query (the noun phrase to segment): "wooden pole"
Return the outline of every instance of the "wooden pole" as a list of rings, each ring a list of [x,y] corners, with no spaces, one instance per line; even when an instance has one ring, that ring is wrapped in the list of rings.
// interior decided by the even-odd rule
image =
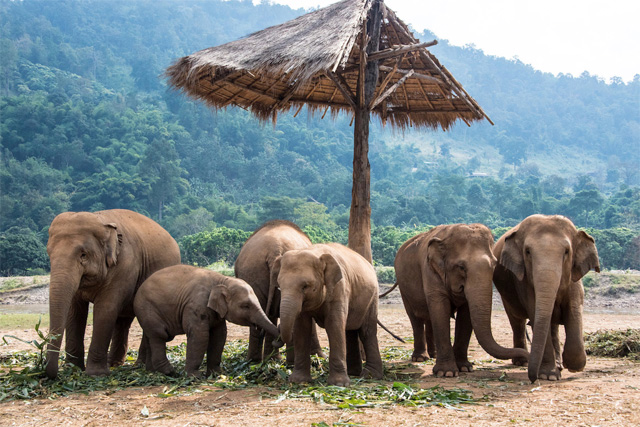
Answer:
[[[366,34],[363,34],[363,40],[370,40],[366,46],[361,45],[361,49],[367,49],[359,55],[361,59],[360,76],[358,82],[356,100],[356,106],[354,110],[354,147],[352,201],[350,211],[348,246],[360,254],[370,262],[372,262],[371,239],[370,175],[370,166],[368,156],[369,142],[368,144],[369,133],[370,111],[369,106],[374,95],[378,79],[378,61],[365,62],[368,55],[378,51],[380,36],[382,16],[382,0],[374,0],[367,19]]]

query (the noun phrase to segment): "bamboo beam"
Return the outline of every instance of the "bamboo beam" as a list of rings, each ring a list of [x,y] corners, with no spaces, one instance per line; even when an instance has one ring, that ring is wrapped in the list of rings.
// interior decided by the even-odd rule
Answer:
[[[226,84],[239,88],[251,93],[262,96],[270,98],[275,101],[279,101],[273,96],[265,92],[259,91],[242,84],[230,81],[227,81]]]
[[[410,77],[414,74],[414,70],[411,70],[406,74],[399,80],[372,103],[370,109],[372,110],[385,99],[390,95],[399,87]]]
[[[374,61],[381,60],[397,56],[406,53],[428,47],[433,46],[438,44],[437,40],[432,40],[434,41],[415,44],[389,48],[372,54],[369,58],[370,61]]]
[[[397,59],[396,63],[393,68],[392,71],[388,72],[383,81],[380,85],[373,97],[374,100],[378,99],[381,93],[386,90],[386,88],[393,76],[397,70],[399,65],[402,60],[403,57],[401,57]],[[373,109],[371,106],[368,108]]]
[[[356,108],[355,96],[351,92],[348,86],[344,80],[341,75],[328,71],[326,71],[325,74],[335,85],[340,91],[345,99],[355,111]]]
[[[406,74],[413,71],[413,77],[435,83],[439,85],[447,85],[444,81],[436,77],[434,77],[415,72],[414,70],[398,69],[394,72],[402,74]],[[391,72],[395,69],[394,68],[387,66],[380,65],[379,67],[380,71]]]

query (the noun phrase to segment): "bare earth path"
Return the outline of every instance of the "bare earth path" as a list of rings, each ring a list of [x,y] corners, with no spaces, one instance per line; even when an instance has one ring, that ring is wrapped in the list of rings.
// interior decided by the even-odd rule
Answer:
[[[412,380],[424,388],[440,385],[448,389],[459,387],[472,391],[474,398],[487,397],[477,405],[462,405],[459,410],[442,407],[411,408],[399,406],[342,410],[330,405],[297,400],[277,400],[278,391],[265,388],[252,388],[235,391],[207,388],[191,395],[165,398],[156,397],[163,387],[128,389],[116,392],[95,392],[88,395],[78,394],[54,400],[37,399],[28,401],[0,402],[0,425],[48,426],[59,425],[84,426],[122,425],[171,426],[305,426],[323,422],[329,425],[408,426],[454,425],[459,426],[524,425],[626,426],[640,425],[640,363],[627,360],[589,357],[585,371],[580,373],[562,372],[562,381],[529,383],[525,368],[515,367],[504,361],[494,360],[484,352],[473,337],[469,357],[475,364],[475,372],[462,374],[459,378],[436,379],[431,374],[432,362],[414,364],[411,369],[424,374]],[[640,328],[640,314],[635,303],[626,303],[624,313],[606,312],[607,304],[599,304],[585,313],[585,332],[607,329]],[[397,304],[381,304],[380,319],[391,330],[404,337],[411,337],[411,328],[403,308]],[[511,343],[511,334],[505,313],[497,308],[493,315],[493,330],[498,342],[506,346]],[[0,323],[0,336],[10,334],[33,339],[34,330],[8,330]],[[380,345],[411,348],[411,344],[399,344],[383,331],[379,331]],[[247,339],[247,329],[230,324],[229,339]],[[28,348],[15,340],[8,346],[0,346],[0,354]],[[134,323],[130,342],[135,348],[141,336],[141,329]],[[141,413],[145,406],[150,414],[146,417]],[[327,346],[326,335],[322,334],[323,345]]]

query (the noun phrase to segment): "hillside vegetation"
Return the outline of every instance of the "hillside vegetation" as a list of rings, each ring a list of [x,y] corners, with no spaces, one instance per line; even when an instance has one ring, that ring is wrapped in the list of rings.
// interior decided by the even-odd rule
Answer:
[[[47,269],[46,230],[55,215],[64,211],[130,208],[156,219],[180,241],[192,242],[204,233],[217,234],[221,228],[247,233],[269,218],[292,219],[319,240],[345,240],[351,194],[352,133],[349,116],[327,117],[288,114],[280,117],[276,126],[261,124],[246,111],[230,108],[216,113],[167,89],[161,73],[177,58],[200,49],[230,41],[304,13],[287,7],[241,1],[185,1],[28,0],[0,1],[0,274],[15,274],[30,269]],[[443,41],[431,49],[497,124],[458,125],[450,132],[394,132],[375,123],[371,133],[372,213],[374,228],[374,259],[388,265],[398,240],[439,223],[482,222],[497,230],[512,226],[532,213],[563,214],[602,237],[598,244],[604,267],[637,268],[640,222],[640,118],[638,114],[640,76],[626,83],[618,79],[608,82],[586,73],[578,77],[542,73],[518,61],[487,56],[474,47],[457,48]],[[424,41],[435,37],[427,32],[416,36]]]

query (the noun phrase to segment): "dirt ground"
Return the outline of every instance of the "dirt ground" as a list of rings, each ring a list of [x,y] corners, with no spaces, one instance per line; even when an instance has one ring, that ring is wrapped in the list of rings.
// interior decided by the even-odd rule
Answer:
[[[621,426],[640,425],[640,363],[627,360],[589,357],[585,371],[577,373],[562,372],[562,379],[557,382],[544,381],[531,384],[527,378],[526,368],[512,366],[508,362],[493,359],[480,348],[473,337],[469,357],[475,364],[475,372],[461,374],[458,378],[434,378],[431,374],[432,362],[416,363],[412,368],[417,374],[412,382],[426,389],[440,384],[447,389],[457,387],[470,390],[475,398],[486,398],[479,403],[454,409],[442,407],[411,408],[400,406],[343,410],[331,405],[299,400],[277,400],[280,391],[263,388],[254,388],[232,391],[208,387],[204,391],[190,395],[165,398],[156,397],[163,387],[131,388],[121,391],[94,392],[88,395],[77,394],[53,400],[38,399],[27,401],[0,402],[0,425],[7,426],[71,425],[76,426],[128,425],[159,426],[297,426],[325,425],[413,426],[454,425],[458,426],[529,425]],[[588,301],[584,317],[584,330],[640,328],[639,305],[637,299],[623,302],[621,311],[615,301]],[[380,320],[391,330],[403,337],[411,337],[411,327],[396,290],[380,307]],[[511,333],[505,313],[497,300],[491,323],[497,341],[507,347],[511,342]],[[381,347],[391,346],[412,348],[412,343],[400,344],[380,329],[379,338]],[[33,338],[34,330],[8,330],[0,324],[0,336],[9,334],[28,339]],[[247,328],[229,325],[229,339],[247,339]],[[0,354],[28,348],[14,339],[9,346],[0,346]],[[134,322],[130,342],[135,347],[141,336],[140,327]],[[322,330],[320,339],[327,345],[326,336]],[[145,407],[149,416],[142,415]]]

